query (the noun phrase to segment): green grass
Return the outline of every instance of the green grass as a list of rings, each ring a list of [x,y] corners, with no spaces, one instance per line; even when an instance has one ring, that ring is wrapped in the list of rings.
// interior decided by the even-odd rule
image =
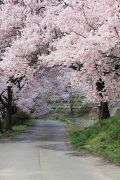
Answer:
[[[50,114],[52,115],[47,115],[41,116],[40,115],[39,120],[43,120],[47,121],[54,120],[60,121],[64,123],[67,123],[68,122],[68,118],[65,117],[65,116],[58,114]]]
[[[32,125],[33,121],[33,119],[32,119],[25,121],[25,123],[21,125],[17,125],[13,126],[11,131],[3,133],[0,133],[0,137],[7,137],[14,136],[24,131],[25,131],[28,126]]]
[[[88,151],[95,154],[102,156],[107,159],[111,162],[115,163],[119,165],[120,165],[120,116],[115,116],[109,119],[103,120],[102,124],[97,123],[94,125],[83,130],[81,130],[77,127],[73,125],[68,125],[70,133],[70,137],[71,141],[72,144],[75,149]]]
[[[76,107],[80,107],[81,106],[84,99],[84,97],[82,96],[78,96],[74,97],[74,101],[73,99],[74,103],[75,108]]]

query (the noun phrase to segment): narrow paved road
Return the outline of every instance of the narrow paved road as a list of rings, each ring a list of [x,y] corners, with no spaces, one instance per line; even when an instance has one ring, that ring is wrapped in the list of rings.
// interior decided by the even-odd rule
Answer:
[[[33,125],[30,127],[23,133],[13,138],[5,138],[0,140],[0,180],[120,180],[119,177],[120,169],[116,167],[108,165],[101,161],[97,160],[92,157],[77,156],[77,154],[73,152],[67,147],[65,142],[67,135],[64,126],[61,122],[51,121],[35,121]]]

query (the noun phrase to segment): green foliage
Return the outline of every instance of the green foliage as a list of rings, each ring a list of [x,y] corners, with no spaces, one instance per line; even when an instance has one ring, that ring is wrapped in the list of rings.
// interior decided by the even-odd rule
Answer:
[[[0,137],[9,137],[14,136],[22,132],[26,129],[27,125],[17,125],[12,127],[14,128],[10,131],[0,134]]]
[[[14,135],[18,134],[22,132],[26,129],[27,125],[25,124],[23,125],[19,125],[13,126],[13,130],[10,134],[10,135]]]
[[[84,99],[84,97],[82,96],[78,96],[74,97],[74,101],[73,99],[74,103],[75,108],[76,107],[80,107]]]
[[[70,110],[70,99],[66,100],[61,100],[63,99],[59,100],[53,101],[48,102],[52,105],[53,112],[58,113],[64,113],[68,112],[69,114]],[[75,98],[74,96],[72,100],[73,102],[73,108],[75,112],[79,111],[80,108],[84,99],[84,97],[82,96],[75,96]]]
[[[81,131],[77,128],[76,130],[74,127],[70,128],[70,136],[72,144],[75,149],[83,149],[96,154],[101,155],[106,158],[115,163],[120,164],[120,116],[115,116],[111,118],[106,120],[103,120],[101,124],[97,123],[96,124]]]
[[[55,119],[61,121],[65,123],[67,123],[67,119],[63,116],[59,116],[61,115],[57,116],[56,115]]]
[[[14,136],[24,131],[28,126],[32,125],[33,121],[33,119],[29,119],[25,121],[24,124],[20,125],[14,125],[11,131],[10,131],[0,134],[0,137],[4,137],[9,136],[9,137]]]
[[[23,124],[26,120],[30,119],[30,115],[28,113],[21,111],[20,112],[16,112],[18,113],[12,115],[12,124],[14,125]]]
[[[79,113],[82,117],[83,116],[87,114],[89,114],[92,108],[88,105],[84,105],[83,107],[82,105],[79,111]]]

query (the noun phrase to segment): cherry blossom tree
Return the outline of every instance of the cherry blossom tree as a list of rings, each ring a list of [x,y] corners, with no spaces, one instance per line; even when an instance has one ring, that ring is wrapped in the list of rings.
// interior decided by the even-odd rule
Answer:
[[[64,35],[60,40],[53,43],[53,45],[57,50],[53,52],[47,57],[47,61],[51,63],[51,67],[55,63],[62,64],[69,67],[73,67],[75,69],[80,71],[79,75],[81,80],[86,83],[87,82],[89,86],[93,85],[88,92],[89,97],[93,100],[100,102],[100,116],[102,118],[110,117],[109,116],[107,101],[112,101],[119,100],[120,89],[120,85],[118,84],[120,73],[119,75],[120,65],[120,56],[119,52],[120,48],[120,24],[119,22],[120,18],[120,14],[119,12],[120,8],[119,1],[108,0],[100,1],[90,0],[84,1],[69,1],[65,0],[65,7],[60,14],[56,22],[56,23]],[[101,109],[104,109],[104,107],[107,114],[103,113]]]
[[[37,55],[43,53],[49,53],[48,48],[50,39],[54,37],[56,32],[51,32],[54,30],[54,26],[50,26],[50,21],[52,21],[52,16],[48,16],[46,17],[45,13],[48,8],[51,5],[57,6],[54,2],[50,1],[34,1],[22,0],[18,1],[14,0],[5,0],[3,5],[1,5],[0,10],[0,48],[1,54],[0,52],[1,62],[0,61],[1,70],[0,68],[2,78],[1,83],[1,101],[2,105],[5,105],[3,98],[3,93],[7,87],[11,87],[14,94],[17,98],[17,103],[20,107],[25,104],[28,111],[30,104],[33,105],[33,100],[36,97],[27,98],[24,99],[24,92],[31,88],[35,97],[35,90],[32,86],[37,87],[36,79],[34,74],[41,70],[41,66],[35,70],[37,63]],[[53,12],[49,10],[48,14]],[[4,106],[5,108],[8,106]]]
[[[66,67],[71,68],[77,71],[76,75],[78,80],[78,84],[82,84],[83,91],[87,92],[86,96],[93,101],[100,103],[100,118],[109,117],[108,105],[107,102],[112,101],[119,100],[120,88],[119,82],[120,56],[119,52],[120,48],[120,24],[119,1],[107,0],[100,1],[90,0],[81,1],[73,0],[67,0],[59,1],[45,0],[41,1],[23,0],[18,1],[14,0],[4,0],[4,4],[0,7],[0,56],[1,60],[0,64],[2,77],[4,77],[3,82],[6,86],[7,82],[18,85],[19,83],[14,80],[23,78],[20,84],[21,90],[19,93],[15,85],[13,91],[19,98],[19,106],[24,104],[29,109],[29,104],[33,105],[35,100],[39,95],[40,87],[42,92],[43,90],[39,82],[40,75],[45,77],[44,82],[48,76],[44,76],[46,72],[50,74],[51,69],[55,69],[59,71],[58,67]],[[37,95],[31,98],[29,97],[23,99],[25,91],[30,91],[27,89],[32,89],[31,93]],[[107,115],[101,111],[104,109],[106,103],[105,111],[107,112]],[[74,79],[70,73],[71,81]],[[11,78],[12,82],[9,81]]]

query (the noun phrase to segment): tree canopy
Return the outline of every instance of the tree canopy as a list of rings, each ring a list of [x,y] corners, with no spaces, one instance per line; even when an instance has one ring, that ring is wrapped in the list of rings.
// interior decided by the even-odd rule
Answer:
[[[4,3],[0,7],[0,74],[1,78],[0,83],[0,94],[4,91],[8,85],[12,87],[18,106],[27,110],[35,106],[36,98],[45,103],[47,96],[51,90],[59,92],[62,95],[66,86],[70,83],[74,87],[77,83],[78,91],[85,92],[86,97],[93,102],[112,101],[119,101],[120,89],[120,82],[119,84],[120,76],[120,7],[119,0],[113,1],[115,0],[83,0],[78,1],[76,0],[23,0],[4,0]],[[104,83],[104,87],[99,90],[98,84],[100,79]],[[62,84],[59,80],[61,76]]]

